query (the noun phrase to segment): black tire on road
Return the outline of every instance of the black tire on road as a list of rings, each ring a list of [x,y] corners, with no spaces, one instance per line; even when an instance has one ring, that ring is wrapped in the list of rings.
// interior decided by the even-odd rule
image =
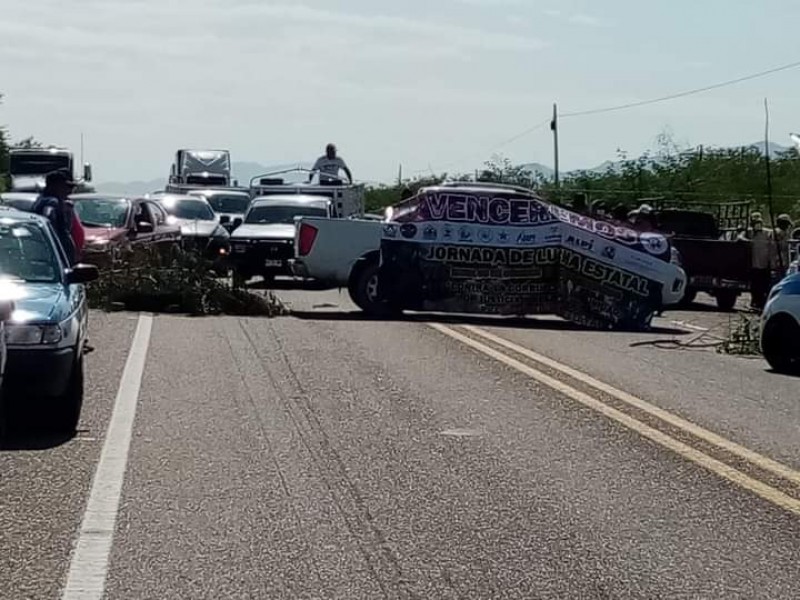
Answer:
[[[73,365],[73,369],[66,389],[61,396],[51,399],[50,424],[52,429],[61,433],[70,434],[75,432],[79,423],[84,393],[84,373],[82,356],[79,356]]]
[[[789,317],[779,317],[770,320],[764,327],[762,339],[762,352],[767,362],[774,371],[785,374],[800,374],[800,327]]]
[[[356,305],[369,316],[378,317],[398,316],[402,311],[394,308],[384,302],[379,301],[377,291],[379,266],[377,260],[370,260],[356,270],[348,286],[348,291],[351,298]]]
[[[738,291],[728,290],[718,290],[715,295],[717,307],[721,310],[727,312],[733,310],[739,295]]]

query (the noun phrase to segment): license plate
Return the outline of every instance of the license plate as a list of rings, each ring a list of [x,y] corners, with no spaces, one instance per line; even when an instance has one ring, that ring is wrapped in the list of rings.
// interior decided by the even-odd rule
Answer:
[[[265,267],[281,267],[283,263],[282,262],[281,260],[274,260],[269,259],[265,260]]]

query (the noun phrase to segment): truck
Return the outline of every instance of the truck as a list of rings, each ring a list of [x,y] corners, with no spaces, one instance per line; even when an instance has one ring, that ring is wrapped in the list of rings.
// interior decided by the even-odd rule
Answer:
[[[266,173],[253,177],[250,182],[250,192],[252,198],[291,194],[312,195],[328,199],[331,203],[331,218],[350,218],[363,216],[365,208],[365,189],[363,184],[344,183],[341,179],[333,183],[320,183],[318,172],[300,167]]]
[[[55,146],[34,148],[11,148],[9,152],[9,162],[10,192],[39,194],[44,188],[46,175],[52,171],[64,169],[69,171],[75,179],[75,162],[73,153],[66,148]],[[83,164],[82,179],[78,181],[75,193],[90,193],[95,190],[89,185],[92,178],[91,164]]]
[[[748,241],[738,239],[738,233],[747,227],[751,205],[747,202],[713,204],[700,202],[673,204],[656,202],[655,216],[657,229],[666,234],[680,255],[681,265],[688,277],[687,289],[682,301],[683,306],[692,303],[698,292],[704,292],[712,296],[720,310],[729,311],[733,309],[740,295],[749,290],[752,248]]]
[[[639,233],[626,227],[585,217],[548,203],[529,191],[502,185],[452,182],[420,190],[411,200],[387,209],[383,220],[363,219],[329,220],[303,216],[295,221],[294,258],[291,262],[293,274],[341,288],[346,287],[353,302],[366,313],[374,316],[391,315],[403,310],[426,310],[469,313],[518,314],[554,313],[592,327],[646,327],[658,309],[678,303],[684,293],[686,277],[682,269],[671,262],[671,244],[661,233]]]
[[[235,284],[241,285],[254,276],[260,275],[268,282],[278,275],[294,275],[292,264],[294,254],[295,220],[299,218],[308,218],[313,220],[353,222],[364,214],[364,186],[357,184],[347,184],[343,182],[320,184],[318,174],[314,171],[299,167],[262,174],[252,178],[250,182],[251,202],[243,219],[234,219],[231,228],[231,259]]]
[[[231,186],[231,164],[229,151],[225,150],[187,149],[180,149],[176,151],[174,162],[171,167],[169,180],[165,191],[172,193],[186,193],[191,190],[210,187],[219,188],[226,188]]]

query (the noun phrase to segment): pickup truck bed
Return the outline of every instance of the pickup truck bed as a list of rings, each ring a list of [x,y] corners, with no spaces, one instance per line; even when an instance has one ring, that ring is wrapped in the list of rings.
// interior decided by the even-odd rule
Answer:
[[[688,278],[686,300],[690,301],[698,291],[707,292],[716,297],[719,307],[723,309],[731,309],[737,296],[749,288],[749,275],[751,263],[751,244],[746,241],[730,241],[676,236],[671,241],[681,255],[682,266]]]
[[[374,220],[342,219],[329,219],[310,217],[296,219],[296,228],[292,266],[293,273],[297,276],[311,278],[326,284],[346,287],[351,283],[356,266],[373,257],[377,263],[382,233],[382,222]]]

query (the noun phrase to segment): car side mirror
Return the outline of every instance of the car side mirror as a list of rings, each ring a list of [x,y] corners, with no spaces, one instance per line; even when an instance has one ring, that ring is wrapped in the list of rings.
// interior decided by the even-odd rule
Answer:
[[[5,322],[10,320],[13,313],[15,309],[15,305],[13,300],[2,300],[0,303],[0,322]]]
[[[91,164],[87,163],[86,163],[83,168],[83,177],[84,181],[89,182],[91,182],[92,178],[92,169]]]
[[[230,218],[228,215],[224,215],[220,217],[220,224],[226,224],[230,222]]]
[[[235,229],[239,227],[243,223],[243,219],[238,217],[233,220],[232,227],[232,229]]]
[[[66,279],[68,284],[80,284],[95,281],[99,276],[99,269],[94,265],[78,263],[68,270]]]
[[[154,231],[154,227],[152,223],[143,221],[137,223],[136,228],[136,233],[151,233]]]

